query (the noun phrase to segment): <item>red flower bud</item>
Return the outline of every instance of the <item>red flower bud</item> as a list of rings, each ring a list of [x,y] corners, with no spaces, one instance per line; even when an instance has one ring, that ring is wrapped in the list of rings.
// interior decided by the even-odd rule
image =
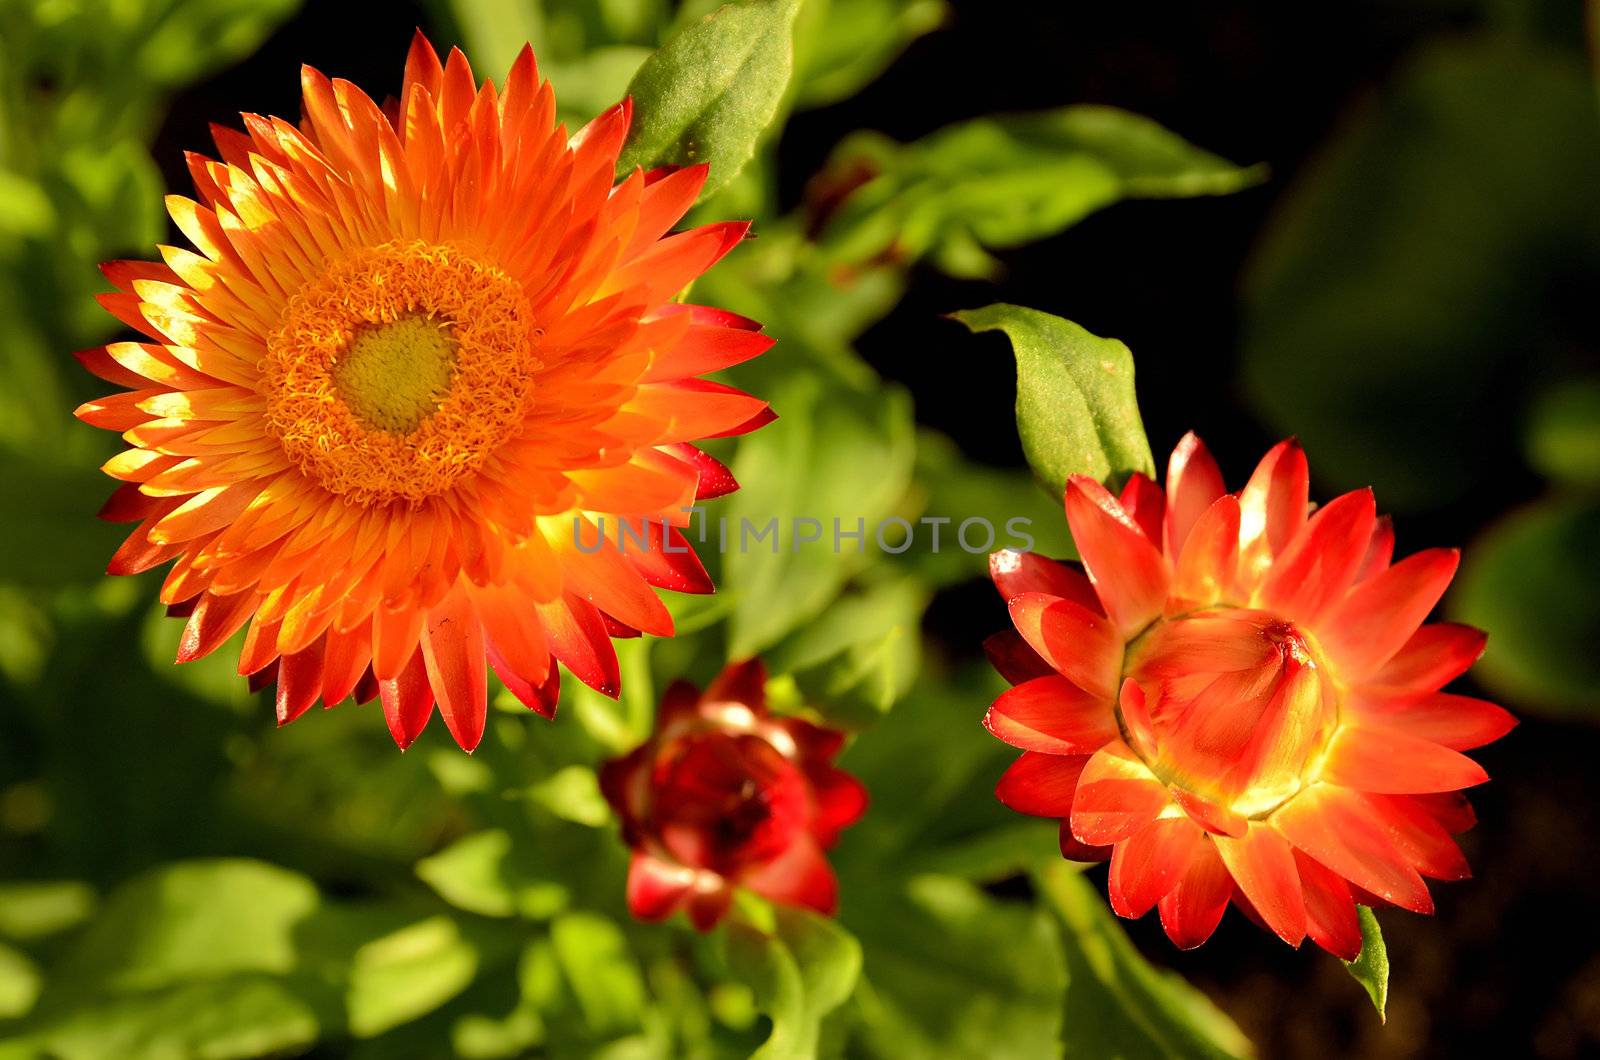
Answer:
[[[843,745],[843,734],[796,718],[774,717],[765,707],[765,671],[758,659],[730,665],[702,695],[685,681],[673,684],[663,696],[653,737],[629,755],[605,764],[600,777],[603,792],[623,822],[623,837],[633,850],[627,892],[630,911],[642,920],[658,920],[684,909],[698,930],[708,930],[727,912],[734,886],[743,886],[775,902],[808,907],[831,916],[837,905],[837,881],[823,853],[866,810],[866,792],[859,782],[830,764]]]

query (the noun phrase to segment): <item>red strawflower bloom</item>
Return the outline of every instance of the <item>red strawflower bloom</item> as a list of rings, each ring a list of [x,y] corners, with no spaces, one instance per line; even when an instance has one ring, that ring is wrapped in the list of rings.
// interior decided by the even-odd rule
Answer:
[[[663,696],[653,737],[627,756],[605,764],[600,775],[601,788],[623,822],[623,837],[633,850],[626,895],[631,912],[642,920],[661,920],[682,908],[699,930],[710,930],[728,910],[734,886],[743,886],[775,902],[807,907],[831,916],[837,905],[837,880],[823,852],[865,811],[867,798],[861,783],[831,764],[843,745],[844,734],[794,718],[772,716],[765,707],[765,670],[759,659],[729,665],[703,694],[685,681],[674,682]]]
[[[111,573],[133,574],[171,563],[160,598],[187,621],[179,661],[205,656],[248,625],[238,669],[258,684],[276,683],[276,717],[286,724],[320,702],[379,698],[396,743],[409,746],[438,707],[454,739],[470,751],[484,733],[489,666],[530,709],[553,715],[562,663],[583,682],[614,696],[620,682],[610,635],[672,634],[672,619],[652,587],[709,593],[712,583],[680,534],[690,503],[737,487],[728,471],[692,443],[748,430],[772,418],[763,401],[699,376],[757,356],[771,344],[754,321],[676,300],[678,293],[745,236],[747,223],[720,223],[673,233],[705,182],[705,166],[614,177],[632,109],[621,102],[571,137],[556,120],[554,94],[525,47],[501,85],[478,81],[459,50],[442,63],[419,33],[408,56],[399,100],[384,110],[352,85],[304,68],[301,123],[245,114],[245,131],[216,130],[220,161],[189,156],[199,200],[170,196],[168,212],[196,249],[161,247],[163,262],[111,262],[105,306],[148,341],[116,343],[78,355],[91,372],[126,389],[78,408],[83,421],[121,433],[131,446],[104,465],[122,484],[101,514],[138,525],[110,562]],[[648,546],[618,547],[618,520],[650,521]]]
[[[1116,498],[1093,480],[1075,475],[1066,489],[1066,515],[1087,573],[1035,555],[996,552],[990,568],[1018,630],[995,635],[986,646],[997,668],[1016,686],[997,698],[984,722],[993,734],[1024,751],[996,788],[1001,801],[1020,812],[1062,819],[1062,854],[1075,860],[1109,860],[1112,907],[1127,918],[1157,907],[1168,936],[1185,949],[1209,938],[1230,900],[1293,946],[1306,937],[1347,960],[1361,950],[1355,903],[1433,911],[1424,879],[1463,879],[1470,873],[1453,837],[1475,822],[1462,790],[1488,778],[1462,751],[1491,743],[1516,724],[1506,710],[1482,700],[1438,691],[1473,664],[1485,643],[1480,631],[1452,623],[1421,625],[1455,574],[1457,552],[1433,548],[1392,564],[1393,531],[1366,489],[1352,492],[1311,513],[1306,458],[1293,440],[1273,448],[1242,491],[1227,494],[1215,460],[1192,433],[1172,454],[1165,492],[1138,474]]]

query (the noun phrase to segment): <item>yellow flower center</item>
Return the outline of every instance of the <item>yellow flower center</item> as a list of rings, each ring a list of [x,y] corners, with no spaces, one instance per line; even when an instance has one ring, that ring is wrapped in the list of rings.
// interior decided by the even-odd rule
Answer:
[[[304,287],[289,303],[280,327],[270,337],[263,371],[268,424],[287,454],[306,475],[352,503],[371,505],[403,500],[414,504],[454,487],[519,428],[527,412],[538,361],[533,349],[534,325],[521,285],[502,271],[449,245],[396,241],[356,252]]]
[[[1130,645],[1124,674],[1138,684],[1143,703],[1123,701],[1121,717],[1132,745],[1162,781],[1252,818],[1267,815],[1298,792],[1311,778],[1338,723],[1338,689],[1309,633],[1269,612],[1220,606],[1161,621]]]
[[[332,365],[331,373],[338,392],[357,419],[370,428],[403,435],[412,432],[437,409],[448,394],[456,357],[456,346],[448,325],[426,317],[414,315],[359,331],[343,357]]]

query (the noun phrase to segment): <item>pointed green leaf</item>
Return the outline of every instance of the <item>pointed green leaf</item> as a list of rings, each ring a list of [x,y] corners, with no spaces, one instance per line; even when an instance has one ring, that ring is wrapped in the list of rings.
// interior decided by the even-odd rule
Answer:
[[[1187,1060],[1194,1057],[1235,1058],[1253,1055],[1250,1043],[1227,1016],[1177,974],[1154,967],[1143,958],[1111,914],[1104,897],[1073,867],[1059,860],[1035,876],[1036,884],[1061,921],[1068,971],[1064,1039],[1068,1056],[1139,1056]]]
[[[635,109],[633,123],[619,162],[619,173],[641,166],[710,164],[710,172],[701,197],[708,197],[734,178],[748,161],[773,118],[790,79],[793,62],[792,29],[800,0],[739,0],[682,29],[643,64],[627,88]]]
[[[797,66],[800,71],[796,103],[804,108],[833,104],[853,96],[882,73],[914,39],[935,30],[950,14],[944,0],[811,0],[803,6],[796,37]]]
[[[974,332],[1001,330],[1011,339],[1017,362],[1017,422],[1024,450],[1036,477],[1054,497],[1060,497],[1070,474],[1086,474],[1117,490],[1134,471],[1154,477],[1154,463],[1136,403],[1133,356],[1121,341],[1097,337],[1072,322],[1036,310],[1002,303],[953,315]]]
[[[612,1036],[637,1028],[643,1019],[647,996],[644,980],[624,935],[613,921],[596,913],[576,912],[559,917],[552,925],[551,936],[556,958],[591,1032],[600,1036]]]
[[[822,1020],[850,996],[861,968],[861,949],[856,940],[834,921],[804,910],[781,907],[775,911],[776,931],[770,934],[745,923],[730,923],[725,934],[725,958],[737,978],[754,989],[757,1006],[773,1021],[771,1035],[754,1056],[758,1060],[805,1060],[816,1056]]]
[[[1373,911],[1368,906],[1357,906],[1362,936],[1362,948],[1356,960],[1345,964],[1350,973],[1366,990],[1381,1020],[1385,1021],[1390,969],[1386,948],[1379,924]]]
[[[455,907],[485,916],[504,917],[519,915],[536,919],[544,919],[564,909],[569,901],[568,890],[553,880],[541,878],[522,851],[515,848],[510,834],[497,829],[470,834],[417,864],[416,874]]]
[[[1600,577],[1600,504],[1583,495],[1545,500],[1513,512],[1486,530],[1466,553],[1466,561],[1451,599],[1451,616],[1489,632],[1487,649],[1473,676],[1518,708],[1572,718],[1595,718],[1600,707],[1600,659],[1593,650],[1594,630],[1600,627],[1600,603],[1592,589]]]
[[[477,972],[478,954],[449,917],[440,915],[424,919],[362,945],[353,955],[347,1001],[350,1032],[359,1037],[372,1037],[433,1011],[465,989]]]
[[[1014,247],[1060,232],[1098,210],[1126,198],[1168,198],[1231,193],[1258,182],[1264,174],[1260,167],[1240,167],[1194,146],[1148,119],[1104,106],[1074,106],[1036,113],[980,118],[949,126],[911,144],[901,144],[875,132],[858,133],[842,142],[815,183],[838,196],[817,244],[829,262],[842,267],[889,261],[903,265],[929,256],[951,275],[984,277],[999,270],[987,250]]]
[[[1060,1055],[1061,995],[1067,981],[1058,936],[1047,914],[1029,904],[996,899],[964,881],[929,874],[898,883],[882,879],[869,889],[850,891],[843,915],[863,946],[863,984],[855,999],[863,1018],[854,1028],[847,1055],[884,1060],[942,1060],[949,1057],[982,1057],[986,1060],[1026,1060]]]

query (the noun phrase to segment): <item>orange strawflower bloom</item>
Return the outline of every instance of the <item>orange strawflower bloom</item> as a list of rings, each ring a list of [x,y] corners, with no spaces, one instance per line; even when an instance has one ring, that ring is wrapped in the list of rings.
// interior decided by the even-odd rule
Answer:
[[[1481,767],[1459,752],[1487,744],[1508,732],[1515,720],[1495,704],[1438,690],[1473,664],[1485,643],[1480,631],[1449,623],[1422,625],[1456,571],[1457,552],[1433,548],[1392,564],[1393,533],[1366,489],[1347,494],[1311,513],[1306,458],[1293,440],[1272,449],[1243,490],[1228,494],[1215,461],[1192,433],[1173,452],[1165,491],[1136,475],[1118,497],[1081,475],[1067,484],[1066,515],[1087,573],[1038,556],[997,552],[990,567],[1017,629],[990,639],[990,657],[1015,687],[998,697],[984,721],[992,733],[1025,751],[997,786],[999,799],[1019,812],[1062,818],[1061,846],[1067,858],[1111,861],[1109,888],[1116,912],[1138,918],[1157,905],[1167,934],[1182,948],[1197,946],[1211,935],[1230,900],[1293,946],[1306,937],[1347,960],[1361,950],[1355,903],[1432,911],[1425,879],[1464,879],[1470,873],[1453,837],[1475,820],[1460,790],[1488,779]]]
[[[280,724],[323,702],[380,697],[394,740],[407,747],[438,706],[453,737],[470,751],[484,731],[488,665],[533,710],[554,713],[559,661],[590,686],[615,695],[619,675],[609,636],[672,633],[672,621],[651,586],[706,593],[712,586],[679,531],[694,500],[736,488],[725,468],[688,443],[752,429],[771,418],[762,400],[696,377],[758,355],[771,344],[752,321],[672,299],[743,237],[746,223],[724,223],[668,234],[698,196],[705,167],[613,177],[632,111],[619,103],[569,139],[529,49],[522,50],[502,88],[477,82],[459,50],[443,64],[419,33],[408,56],[401,98],[384,111],[352,85],[304,68],[302,124],[244,114],[245,132],[216,130],[221,161],[189,156],[199,201],[170,196],[169,214],[199,252],[162,246],[163,263],[112,262],[106,308],[153,341],[116,343],[78,355],[91,372],[130,390],[81,406],[80,419],[122,433],[131,446],[104,466],[121,485],[102,514],[139,524],[109,565],[128,575],[174,560],[161,599],[188,620],[178,659],[200,658],[249,623],[239,672],[275,682]],[[617,517],[653,521],[648,548],[617,544]]]

